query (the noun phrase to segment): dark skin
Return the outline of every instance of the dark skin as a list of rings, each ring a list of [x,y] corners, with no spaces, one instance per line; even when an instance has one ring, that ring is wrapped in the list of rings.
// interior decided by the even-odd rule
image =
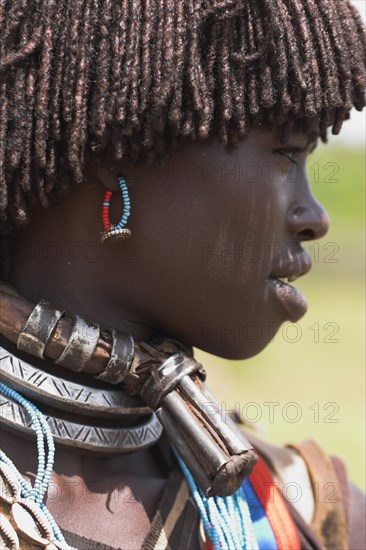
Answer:
[[[157,334],[165,334],[219,356],[234,359],[245,359],[263,350],[283,321],[298,320],[306,308],[303,301],[287,304],[278,298],[272,276],[298,276],[309,271],[310,261],[300,245],[305,240],[322,238],[326,233],[329,223],[327,215],[312,194],[305,171],[306,158],[314,144],[299,132],[293,132],[285,146],[276,134],[256,128],[233,152],[226,151],[217,141],[180,144],[166,165],[118,165],[107,157],[97,160],[89,153],[85,173],[85,183],[80,191],[64,198],[59,208],[35,211],[31,223],[14,237],[14,261],[10,283],[34,303],[42,297],[67,311],[76,313],[103,326],[129,332],[138,340],[148,341]],[[132,456],[124,455],[110,459],[86,458],[61,451],[56,454],[54,483],[60,490],[48,505],[61,527],[110,545],[120,546],[123,532],[124,548],[140,548],[165,483],[165,475],[149,450]],[[132,212],[128,226],[132,232],[131,239],[116,246],[107,247],[100,244],[101,206],[105,189],[116,190],[117,173],[123,175],[130,189]],[[17,465],[23,473],[36,470],[34,445],[7,434],[1,439],[4,451],[19,458]],[[121,201],[113,198],[110,217],[117,221],[121,213]],[[240,338],[222,337],[222,327],[229,329],[240,325]],[[112,509],[107,498],[112,489],[114,499]],[[248,330],[256,330],[257,337],[247,338]],[[100,499],[84,498],[96,493],[100,494]],[[361,548],[355,540],[352,548]],[[112,528],[117,518],[118,530]],[[74,496],[70,507],[70,490]]]
[[[268,279],[273,273],[287,275],[294,269],[298,274],[310,269],[310,261],[301,248],[301,241],[321,238],[328,230],[328,217],[311,192],[304,169],[307,154],[311,147],[304,135],[295,132],[284,147],[275,133],[257,129],[230,154],[217,142],[180,145],[167,165],[118,166],[109,161],[88,163],[85,185],[80,192],[65,198],[57,210],[39,210],[34,216],[30,227],[17,234],[13,276],[14,285],[32,300],[43,297],[108,327],[121,328],[124,320],[135,324],[130,330],[136,338],[148,340],[157,330],[214,354],[231,359],[246,359],[262,350],[273,335],[266,325],[276,328],[292,317],[277,301]],[[117,171],[122,172],[130,188],[132,212],[129,224],[133,237],[117,247],[102,247],[98,241],[101,227],[101,205],[105,188],[115,188]],[[238,322],[245,328],[254,323],[263,334],[254,343],[243,340],[223,342],[211,328],[221,324],[229,326]],[[112,219],[118,220],[121,213],[121,203],[116,197],[112,204]],[[293,159],[299,164],[295,178]]]

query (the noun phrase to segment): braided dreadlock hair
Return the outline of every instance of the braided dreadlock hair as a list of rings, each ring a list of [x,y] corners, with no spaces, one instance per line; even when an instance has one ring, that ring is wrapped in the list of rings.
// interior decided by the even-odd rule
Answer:
[[[364,107],[366,34],[359,14],[349,0],[0,0],[0,233],[4,234],[26,223],[32,206],[55,204],[62,192],[77,188],[83,180],[84,154],[87,146],[99,154],[111,149],[117,159],[127,158],[134,161],[149,161],[162,158],[180,139],[204,139],[217,134],[222,143],[233,146],[247,135],[251,127],[259,124],[288,133],[296,122],[307,133],[316,128],[322,139],[326,141],[327,127],[338,133],[352,106],[360,110]]]

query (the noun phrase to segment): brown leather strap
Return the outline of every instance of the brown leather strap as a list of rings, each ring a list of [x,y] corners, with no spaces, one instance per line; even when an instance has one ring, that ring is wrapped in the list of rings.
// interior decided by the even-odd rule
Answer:
[[[71,363],[69,344],[74,342],[78,346],[84,347],[85,343],[80,334],[74,335],[75,317],[55,315],[50,315],[39,322],[39,315],[32,314],[36,308],[10,286],[0,281],[0,334],[17,345],[20,336],[20,344],[23,350],[30,352],[33,356],[34,342],[33,328],[26,325],[30,319],[32,323],[33,316],[37,322],[38,331],[35,336],[39,342],[39,349],[37,355],[53,360],[72,370],[77,370],[82,366],[84,371],[94,376],[111,371],[114,359],[111,355],[113,351],[113,341],[110,330],[106,331],[102,330],[93,348],[91,355],[86,348],[87,357],[75,357],[75,348],[73,352],[73,359]],[[161,338],[150,344],[142,343],[135,343],[133,360],[130,367],[128,375],[123,380],[123,387],[131,396],[136,394],[153,366],[158,366],[171,355],[180,351],[193,358],[193,349],[173,339]],[[24,339],[28,341],[32,338],[33,345],[32,349],[25,349]],[[89,342],[90,334],[84,334]],[[45,307],[41,310],[45,314]],[[64,355],[68,356],[66,362]],[[52,311],[57,311],[54,307]]]
[[[323,451],[315,441],[311,440],[307,440],[299,444],[292,444],[287,446],[294,449],[302,456],[306,463],[308,468],[314,495],[315,506],[314,515],[311,524],[315,531],[326,548],[330,550],[349,550],[347,531],[347,524],[341,488],[338,478],[331,459]]]
[[[343,461],[339,457],[335,456],[330,456],[334,468],[339,482],[341,491],[342,499],[341,499],[345,515],[347,528],[347,532],[349,533],[349,528],[350,522],[349,513],[350,501],[351,499],[349,482],[346,467]]]

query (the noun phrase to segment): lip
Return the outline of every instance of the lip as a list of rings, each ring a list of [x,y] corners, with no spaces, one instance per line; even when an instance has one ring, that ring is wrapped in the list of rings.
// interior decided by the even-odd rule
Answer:
[[[305,251],[303,250],[298,254],[291,256],[288,251],[288,258],[281,257],[274,261],[274,264],[269,278],[287,278],[290,283],[295,280],[299,277],[309,272],[312,266],[312,261],[310,255]]]
[[[304,251],[291,257],[291,261],[281,258],[276,262],[272,272],[269,277],[268,281],[272,288],[276,298],[288,315],[291,321],[296,322],[306,313],[308,305],[305,296],[299,290],[288,283],[307,273],[311,269],[312,263],[311,258],[307,252]],[[286,278],[288,282],[281,280]]]
[[[306,313],[308,305],[305,297],[298,289],[287,283],[277,278],[269,277],[268,282],[272,288],[276,298],[286,312],[289,318],[293,322],[297,322]]]

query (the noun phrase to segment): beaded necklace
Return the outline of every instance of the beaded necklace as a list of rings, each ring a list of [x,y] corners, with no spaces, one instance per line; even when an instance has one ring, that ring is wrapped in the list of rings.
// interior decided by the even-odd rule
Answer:
[[[239,490],[227,497],[206,497],[202,490],[198,487],[189,470],[177,453],[175,452],[176,457],[190,490],[197,507],[205,533],[201,533],[204,541],[203,550],[300,550],[301,546],[298,532],[268,467],[260,456],[258,466],[251,475],[245,479]]]
[[[214,550],[237,549],[259,550],[259,546],[255,536],[253,525],[248,504],[245,493],[242,487],[232,495],[228,497],[214,497],[206,498],[204,494],[198,487],[188,469],[179,456],[175,453],[182,471],[185,477],[199,512],[205,531],[209,537],[214,549]]]
[[[11,505],[11,514],[17,526],[17,515],[22,508],[33,518],[32,530],[38,531],[33,526],[41,527],[41,531],[46,539],[53,543],[53,548],[69,549],[69,548],[59,527],[43,502],[48,489],[53,468],[55,451],[55,446],[50,428],[38,408],[16,391],[0,382],[0,393],[6,397],[18,403],[31,418],[33,430],[35,429],[38,454],[38,464],[36,477],[33,487],[27,484],[14,464],[4,452],[0,450],[0,464],[2,476],[12,489],[12,495],[8,498],[3,497],[6,502]],[[31,537],[30,533],[25,533],[27,537]]]

